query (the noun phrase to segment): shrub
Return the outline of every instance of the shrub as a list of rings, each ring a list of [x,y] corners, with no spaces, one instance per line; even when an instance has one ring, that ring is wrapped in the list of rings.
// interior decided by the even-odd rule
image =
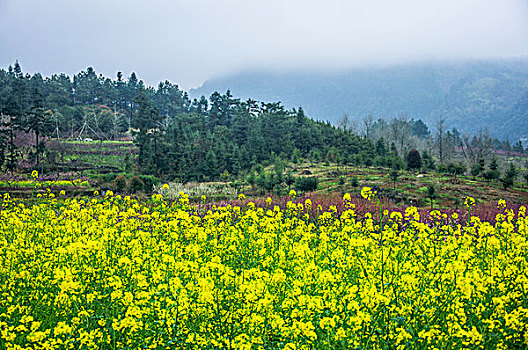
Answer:
[[[418,150],[414,149],[408,152],[406,159],[407,163],[407,168],[411,170],[411,169],[416,170],[416,169],[420,169],[422,165],[422,159],[420,154]]]
[[[114,181],[116,191],[121,192],[123,192],[125,189],[127,185],[126,178],[122,175],[117,176]]]
[[[221,180],[225,182],[229,181],[229,180],[231,177],[230,173],[226,170],[224,170],[220,176]]]
[[[314,177],[298,177],[295,183],[295,188],[300,191],[307,192],[316,190],[318,187],[318,178],[314,176]]]
[[[489,182],[490,181],[494,181],[500,178],[500,171],[498,170],[489,170],[483,173],[483,177]]]
[[[386,166],[387,164],[387,160],[382,156],[377,156],[374,158],[374,162],[373,162],[375,166]]]
[[[139,178],[143,181],[144,185],[144,191],[147,193],[151,193],[153,190],[155,185],[157,185],[161,183],[160,179],[154,176],[150,175],[139,175]]]
[[[449,173],[449,169],[447,164],[443,163],[442,163],[437,166],[437,171],[441,173]]]
[[[101,183],[113,183],[117,177],[121,175],[125,176],[126,174],[122,172],[117,173],[111,172],[113,173],[99,174],[93,174],[89,176],[94,179],[95,179]]]
[[[140,192],[138,191],[143,191],[145,188],[145,183],[137,176],[133,176],[130,181],[129,184],[129,190],[133,193]]]
[[[447,172],[452,175],[456,178],[458,175],[462,175],[466,172],[467,168],[463,163],[459,162],[457,163],[451,163],[447,164]]]
[[[290,190],[291,186],[295,184],[296,179],[293,175],[292,173],[288,173],[285,178],[285,182],[288,187],[288,190]]]
[[[362,163],[367,167],[369,167],[373,165],[373,160],[371,156],[365,153],[362,157]]]
[[[297,164],[299,163],[300,159],[300,150],[297,148],[296,147],[293,151],[291,158],[292,163]]]
[[[254,188],[256,182],[256,178],[254,173],[255,172],[251,171],[250,172],[246,178],[246,181],[250,186],[251,184],[251,188]]]
[[[474,163],[473,165],[472,163],[470,170],[470,174],[475,177],[479,176],[481,173],[483,169],[481,167],[479,163]]]

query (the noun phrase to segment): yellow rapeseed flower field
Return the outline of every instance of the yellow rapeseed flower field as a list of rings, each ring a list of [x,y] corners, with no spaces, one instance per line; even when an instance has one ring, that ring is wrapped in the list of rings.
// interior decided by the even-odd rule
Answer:
[[[214,207],[205,213],[190,205],[185,194],[175,203],[166,203],[160,195],[145,203],[108,194],[104,198],[82,199],[45,198],[32,206],[14,202],[6,195],[0,213],[0,347],[4,349],[353,349],[519,349],[528,347],[528,246],[527,223],[524,206],[517,213],[503,208],[494,225],[473,217],[465,224],[446,224],[439,212],[432,212],[433,224],[422,224],[417,209],[409,207],[404,214],[384,212],[382,222],[374,212],[358,219],[349,195],[344,197],[348,209],[340,214],[334,209],[311,218],[307,212],[312,202],[289,203],[284,210],[276,206],[261,208],[254,205]],[[374,193],[365,190],[364,195],[370,198]]]

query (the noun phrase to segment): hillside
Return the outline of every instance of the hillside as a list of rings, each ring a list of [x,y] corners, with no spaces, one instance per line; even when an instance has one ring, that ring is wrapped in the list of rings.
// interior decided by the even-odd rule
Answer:
[[[445,118],[449,126],[470,133],[487,127],[493,136],[514,142],[527,133],[528,58],[490,61],[446,62],[412,64],[382,68],[358,69],[334,73],[311,72],[283,72],[249,71],[207,81],[200,87],[190,91],[190,97],[208,96],[215,91],[225,92],[228,88],[237,97],[269,101],[280,101],[288,108],[302,106],[308,115],[314,118],[335,123],[346,113],[357,120],[371,112],[375,117],[392,117],[404,113],[410,118],[425,120],[431,128],[439,117]]]

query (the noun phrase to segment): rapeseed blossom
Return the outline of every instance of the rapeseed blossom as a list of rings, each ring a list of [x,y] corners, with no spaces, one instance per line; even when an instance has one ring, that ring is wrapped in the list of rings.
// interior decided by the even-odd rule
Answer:
[[[361,191],[361,196],[365,199],[369,200],[369,201],[376,195],[376,191],[373,191],[371,187],[363,187]]]
[[[465,202],[464,200],[464,205],[469,208],[470,207],[471,207],[475,205],[475,199],[472,197],[466,197]]]
[[[527,347],[528,302],[525,293],[528,282],[528,220],[523,206],[517,213],[504,208],[494,224],[472,217],[466,223],[437,211],[431,212],[432,224],[421,223],[418,210],[410,206],[404,213],[383,211],[381,221],[372,212],[359,219],[351,206],[340,214],[334,206],[326,212],[318,205],[318,217],[306,217],[305,210],[313,205],[310,198],[299,204],[290,199],[285,210],[278,206],[261,208],[250,202],[245,205],[214,205],[204,213],[189,203],[188,195],[181,193],[177,201],[169,203],[160,194],[143,203],[129,197],[122,198],[108,194],[104,197],[81,199],[43,197],[37,205],[24,205],[4,194],[0,214],[0,348],[11,349],[219,349],[300,349],[359,348],[363,349],[444,348],[484,348],[503,349]],[[372,190],[367,190],[364,197],[373,198]]]

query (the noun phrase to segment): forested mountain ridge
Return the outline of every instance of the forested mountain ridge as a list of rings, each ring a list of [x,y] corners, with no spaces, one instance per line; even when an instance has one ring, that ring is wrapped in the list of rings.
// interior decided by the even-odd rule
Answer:
[[[207,81],[200,87],[188,93],[194,97],[228,89],[243,99],[249,97],[261,100],[281,101],[287,108],[302,105],[308,115],[321,120],[329,120],[336,125],[343,114],[349,114],[352,119],[358,120],[370,113],[376,117],[393,117],[404,114],[413,119],[422,119],[432,127],[438,119],[444,119],[449,126],[468,133],[475,133],[487,127],[493,136],[515,142],[522,136],[528,133],[528,112],[526,103],[528,96],[528,58],[485,61],[420,63],[381,68],[368,68],[329,73],[301,71],[276,73],[263,71],[249,71]]]

